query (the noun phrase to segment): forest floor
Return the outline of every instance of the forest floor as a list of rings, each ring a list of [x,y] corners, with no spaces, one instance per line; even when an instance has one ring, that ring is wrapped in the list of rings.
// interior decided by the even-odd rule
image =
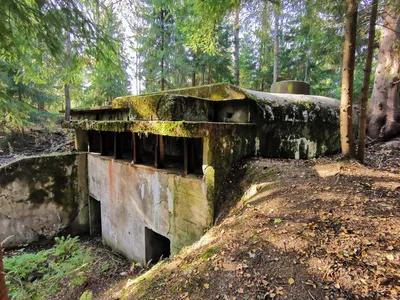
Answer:
[[[226,183],[222,210],[215,226],[210,229],[199,242],[183,250],[177,255],[161,262],[144,274],[124,279],[99,297],[99,299],[324,299],[400,299],[400,139],[389,143],[369,145],[366,166],[353,161],[341,161],[339,156],[328,157],[312,160],[250,159],[236,166]]]
[[[69,130],[58,128],[51,130],[38,126],[30,126],[28,127],[24,127],[23,131],[18,131],[10,133],[0,133],[0,166],[8,163],[18,158],[30,156],[60,152],[69,152],[74,150],[73,132]]]

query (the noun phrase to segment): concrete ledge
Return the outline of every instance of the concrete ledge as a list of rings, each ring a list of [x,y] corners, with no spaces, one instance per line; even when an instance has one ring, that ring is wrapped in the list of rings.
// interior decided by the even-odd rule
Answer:
[[[166,136],[189,137],[197,138],[209,136],[212,132],[228,130],[228,132],[237,127],[244,127],[248,128],[255,127],[257,124],[247,123],[235,123],[213,122],[202,122],[180,121],[96,121],[82,120],[80,121],[71,121],[63,123],[63,127],[67,128],[88,130],[118,132],[124,132],[128,131],[147,134],[149,133]]]

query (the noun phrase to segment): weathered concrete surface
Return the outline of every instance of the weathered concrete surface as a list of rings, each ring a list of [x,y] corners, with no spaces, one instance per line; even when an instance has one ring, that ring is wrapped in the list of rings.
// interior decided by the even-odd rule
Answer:
[[[271,88],[271,92],[274,93],[301,94],[308,95],[310,94],[310,85],[306,82],[302,81],[290,80],[286,80],[288,81],[283,81],[277,82],[272,84]]]
[[[24,158],[13,162],[0,168],[0,241],[13,235],[3,246],[9,248],[39,240],[41,238],[49,239],[62,232],[76,234],[88,231],[88,213],[87,202],[88,198],[87,177],[87,161],[86,154],[57,154]]]
[[[131,260],[145,262],[145,238],[144,233],[146,227],[170,239],[172,253],[176,253],[181,248],[189,245],[198,240],[203,234],[204,230],[213,223],[212,206],[207,199],[206,183],[201,178],[191,175],[185,177],[165,171],[143,166],[133,166],[126,162],[115,160],[95,154],[88,154],[89,191],[91,196],[101,202],[102,239],[106,244],[121,252]]]
[[[255,122],[259,125],[260,153],[263,157],[279,157],[300,159],[308,159],[326,154],[334,153],[340,151],[339,112],[340,103],[337,99],[319,96],[284,94],[276,94],[246,90],[249,96],[256,101],[260,111],[260,119]]]

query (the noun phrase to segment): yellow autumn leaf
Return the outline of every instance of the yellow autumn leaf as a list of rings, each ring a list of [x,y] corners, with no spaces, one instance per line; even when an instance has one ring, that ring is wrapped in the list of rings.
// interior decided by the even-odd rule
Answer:
[[[209,289],[209,284],[205,283],[204,286],[205,289]]]
[[[289,284],[291,285],[295,283],[295,280],[293,278],[289,278],[288,281]]]

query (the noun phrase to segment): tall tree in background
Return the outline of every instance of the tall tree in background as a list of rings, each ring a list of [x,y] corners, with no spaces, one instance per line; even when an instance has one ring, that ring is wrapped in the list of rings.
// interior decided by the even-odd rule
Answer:
[[[125,57],[127,56],[123,48],[123,43],[124,35],[122,31],[121,23],[118,18],[113,5],[107,6],[99,6],[97,10],[98,14],[96,21],[103,29],[102,35],[106,38],[107,36],[113,39],[108,43],[103,42],[102,39],[99,40],[96,48],[90,48],[85,51],[85,68],[88,73],[86,77],[90,85],[85,89],[85,98],[87,98],[84,104],[86,106],[96,105],[100,106],[110,104],[114,98],[128,93],[128,76],[126,69],[128,63]]]
[[[69,83],[68,81],[64,83],[64,87],[65,105],[65,120],[68,121],[70,120],[71,101],[70,96],[70,81]],[[65,67],[68,69],[70,67],[71,61],[71,36],[70,32],[66,32],[65,52]]]
[[[234,79],[234,84],[239,87],[240,81],[240,62],[239,64],[240,56],[240,42],[239,38],[240,24],[239,22],[240,18],[240,3],[238,3],[234,10]]]
[[[384,19],[379,49],[378,59],[375,74],[374,86],[369,107],[369,112],[367,130],[367,134],[374,139],[381,137],[386,140],[400,133],[400,114],[398,106],[399,90],[400,80],[399,82],[400,60],[400,35],[398,31],[400,20],[399,16],[395,11],[394,7],[386,5],[384,9],[383,19]]]
[[[273,79],[273,83],[275,83],[278,81],[278,77],[279,53],[279,29],[280,9],[281,9],[280,4],[281,6],[280,0],[278,0],[274,5],[274,58]]]
[[[372,61],[374,49],[375,33],[375,28],[377,16],[378,4],[378,0],[372,0],[371,7],[371,11],[369,28],[369,32],[367,54],[365,65],[364,73],[364,77],[360,105],[360,118],[359,127],[357,156],[360,161],[364,163],[365,155],[366,128],[367,116],[367,107],[368,103],[369,87],[371,72]]]
[[[37,112],[36,107],[42,110],[45,108],[53,112],[53,117],[58,115],[54,112],[59,110],[62,102],[65,84],[69,85],[71,102],[74,102],[73,96],[78,92],[83,95],[84,86],[75,84],[84,82],[90,86],[90,82],[82,70],[82,65],[84,53],[87,49],[95,49],[100,41],[107,44],[109,49],[113,49],[110,36],[102,34],[104,29],[93,21],[93,11],[89,5],[96,4],[104,5],[98,0],[83,1],[79,0],[45,0],[43,1],[4,1],[0,14],[0,122],[1,128],[20,127],[36,120]],[[70,41],[71,47],[70,64],[66,66],[68,47],[66,32],[70,33]]]
[[[342,153],[344,157],[352,157],[354,154],[354,145],[352,129],[352,111],[353,91],[354,75],[355,57],[356,35],[357,22],[358,0],[346,0],[347,10],[346,10],[345,33],[345,37],[343,53],[342,82],[341,88],[342,92],[340,110],[340,129]]]

